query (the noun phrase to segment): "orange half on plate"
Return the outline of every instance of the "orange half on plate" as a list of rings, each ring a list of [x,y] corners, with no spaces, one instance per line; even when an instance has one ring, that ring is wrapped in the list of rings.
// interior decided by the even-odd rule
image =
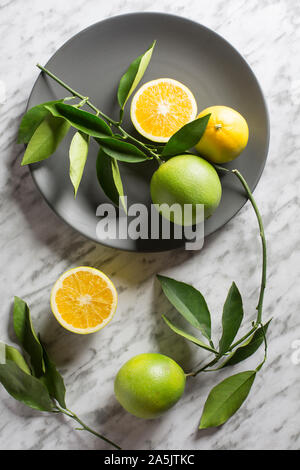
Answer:
[[[197,106],[196,101],[191,91],[183,84],[173,79],[167,78],[162,78],[148,82],[141,87],[134,96],[131,105],[131,119],[135,127],[140,134],[152,141],[159,142],[165,142],[184,125],[194,120],[197,114]]]
[[[117,293],[113,284],[105,274],[95,268],[87,267],[78,267],[65,272],[56,282],[51,293],[51,307],[54,315],[60,324],[69,331],[80,334],[86,334],[93,333],[103,328],[112,318],[116,310],[117,304]]]

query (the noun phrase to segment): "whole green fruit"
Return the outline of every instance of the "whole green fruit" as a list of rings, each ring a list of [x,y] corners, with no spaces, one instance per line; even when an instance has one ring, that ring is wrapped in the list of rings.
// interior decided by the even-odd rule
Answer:
[[[179,155],[162,164],[157,171],[153,174],[150,187],[152,200],[154,204],[163,205],[159,210],[162,216],[171,221],[177,224],[184,225],[193,225],[202,221],[197,219],[196,204],[204,204],[204,217],[207,218],[211,216],[218,206],[220,202],[222,193],[222,189],[219,177],[214,167],[204,159],[195,155]],[[191,217],[183,219],[183,211],[185,203],[192,205]],[[179,214],[175,214],[167,208],[176,203],[180,205],[181,209]]]
[[[173,360],[165,355],[152,353],[138,355],[132,358],[122,366],[117,375],[115,380],[114,387],[116,398],[125,410],[137,417],[147,419],[157,418],[173,406],[181,397],[184,391],[186,379],[185,375],[181,367]]]

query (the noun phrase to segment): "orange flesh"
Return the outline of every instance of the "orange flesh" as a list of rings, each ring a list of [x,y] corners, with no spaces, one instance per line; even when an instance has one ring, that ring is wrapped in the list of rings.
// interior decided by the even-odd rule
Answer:
[[[55,300],[59,312],[64,321],[76,328],[83,329],[96,327],[102,323],[111,313],[111,309],[114,302],[113,294],[107,284],[105,280],[98,276],[85,271],[81,271],[73,274],[64,279],[62,288],[57,291]]]
[[[136,105],[135,114],[138,122],[144,131],[154,136],[169,137],[191,120],[193,111],[193,106],[187,93],[179,87],[171,83],[163,82],[156,85],[150,86],[139,96]]]

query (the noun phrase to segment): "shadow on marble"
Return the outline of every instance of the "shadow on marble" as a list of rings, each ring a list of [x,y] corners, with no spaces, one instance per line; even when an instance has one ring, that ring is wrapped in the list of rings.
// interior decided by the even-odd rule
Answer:
[[[217,434],[221,429],[221,427],[217,428],[213,428],[203,429],[202,430],[198,429],[194,434],[193,436],[193,440],[194,442],[198,441],[202,438],[211,437]],[[216,448],[215,450],[217,450]]]
[[[80,357],[83,353],[85,351],[90,348],[94,340],[93,335],[78,335],[64,329],[57,321],[49,308],[45,313],[45,321],[40,329],[41,337],[51,358],[63,374],[64,368],[72,367],[72,363],[76,363],[76,358]]]
[[[13,345],[16,345],[17,340],[13,325],[13,312],[14,300],[12,299],[9,306],[7,314],[5,316],[7,324],[6,328],[7,330],[8,337],[10,341]]]
[[[17,416],[21,418],[30,419],[39,418],[44,418],[45,416],[45,412],[39,411],[31,408],[16,400],[9,395],[8,395],[6,391],[5,390],[6,395],[2,399],[6,409],[13,415]]]
[[[187,323],[169,302],[163,293],[158,279],[154,282],[151,313],[155,318],[155,326],[152,332],[152,334],[157,346],[157,352],[170,356],[186,371],[190,370],[192,366],[193,356],[192,346],[188,341],[171,331],[162,318],[162,314],[166,315],[170,320],[180,328],[186,328]]]
[[[172,426],[173,418],[175,423],[176,417],[179,413],[184,420],[182,413],[184,408],[184,403],[178,401],[177,405],[160,418],[153,420],[143,420],[135,417],[124,411],[116,401],[115,396],[111,397],[99,412],[97,412],[97,421],[99,421],[99,428],[105,429],[106,435],[113,436],[122,446],[124,450],[137,450],[141,449],[156,450],[152,443],[161,428],[164,428],[165,424],[164,421],[168,420],[168,427]],[[213,428],[205,430],[197,430],[197,424],[194,429],[190,423],[187,416],[186,427],[190,427],[190,439],[195,443],[200,443],[201,439],[217,435],[221,428]],[[187,391],[185,393],[185,400],[192,399],[192,394]],[[201,413],[195,403],[195,412],[199,412],[199,422]],[[120,430],[127,430],[126,435],[120,433]],[[168,431],[166,431],[165,439],[168,440]],[[100,442],[98,447],[96,448],[104,448]],[[180,449],[180,444],[177,443],[177,448]],[[163,443],[159,448],[164,448]]]
[[[146,448],[153,449],[151,445],[151,441],[158,431],[162,424],[163,417],[153,420],[146,420],[138,418],[123,410],[116,400],[116,398],[112,395],[106,403],[102,405],[102,409],[97,412],[97,421],[99,421],[99,428],[105,429],[106,435],[113,436],[117,442],[121,443],[124,450],[137,450],[145,447],[146,442]],[[104,448],[100,441],[96,448]]]

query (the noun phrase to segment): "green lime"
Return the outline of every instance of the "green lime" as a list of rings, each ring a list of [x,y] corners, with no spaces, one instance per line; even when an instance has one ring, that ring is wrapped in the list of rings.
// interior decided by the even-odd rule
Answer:
[[[162,164],[152,177],[150,189],[153,203],[160,205],[159,211],[163,217],[177,224],[184,225],[192,225],[199,222],[197,215],[196,205],[200,204],[204,205],[204,217],[207,218],[211,216],[220,203],[222,193],[222,189],[219,177],[214,167],[204,159],[195,155],[186,155],[175,156]],[[183,205],[189,204],[191,208],[190,216],[184,218],[183,214],[188,215]],[[171,206],[175,204],[179,204],[179,213],[170,211]]]
[[[161,354],[150,353],[138,355],[132,358],[121,367],[116,377],[114,387],[116,398],[125,410],[138,417],[146,419],[152,419],[158,417],[174,405],[181,397],[184,391],[186,378],[182,369],[173,359]]]

